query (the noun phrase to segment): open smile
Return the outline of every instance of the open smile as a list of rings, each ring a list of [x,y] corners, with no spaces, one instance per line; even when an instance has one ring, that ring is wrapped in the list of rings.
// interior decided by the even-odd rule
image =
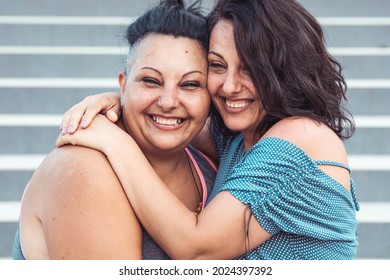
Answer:
[[[254,101],[248,100],[240,100],[236,101],[225,99],[225,103],[227,107],[232,108],[243,108],[248,106]]]
[[[159,116],[153,115],[152,114],[151,118],[153,122],[159,125],[167,126],[171,126],[173,127],[178,126],[183,123],[184,119],[180,118],[167,118]]]
[[[235,100],[224,98],[224,103],[226,110],[233,113],[237,113],[242,111],[244,110],[251,105],[254,101],[253,99],[245,99]]]

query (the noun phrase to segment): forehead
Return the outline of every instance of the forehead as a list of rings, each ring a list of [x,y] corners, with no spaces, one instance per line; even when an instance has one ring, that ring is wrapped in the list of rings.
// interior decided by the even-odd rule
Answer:
[[[233,25],[230,21],[224,20],[219,20],[213,29],[210,36],[210,40],[209,53],[215,54],[219,56],[232,67],[241,67],[242,63],[238,54],[235,42]]]
[[[230,21],[224,20],[219,20],[214,27],[210,35],[210,50],[217,48],[235,48],[234,34],[233,25]]]
[[[154,63],[163,62],[169,64],[184,64],[182,62],[189,64],[201,64],[205,63],[205,50],[199,42],[195,40],[183,37],[176,37],[168,35],[149,34],[138,43],[133,52],[133,58],[135,62],[150,62]]]

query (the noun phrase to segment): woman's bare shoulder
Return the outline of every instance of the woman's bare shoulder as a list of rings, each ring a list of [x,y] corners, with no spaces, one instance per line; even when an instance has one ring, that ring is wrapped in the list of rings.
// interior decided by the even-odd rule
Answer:
[[[107,159],[101,152],[88,148],[76,146],[66,146],[61,148],[57,148],[50,152],[36,170],[30,180],[28,190],[29,188],[29,196],[37,196],[40,200],[42,205],[46,204],[61,203],[62,197],[71,197],[85,201],[93,195],[93,199],[104,199],[105,194],[116,190],[123,191],[113,169]]]
[[[302,150],[314,160],[329,160],[341,162],[347,164],[347,155],[346,150],[342,141],[333,130],[323,123],[321,123],[311,119],[303,117],[291,117],[282,120],[275,124],[263,137],[274,137],[283,139],[292,143]]]
[[[25,206],[31,210],[24,217],[33,215],[40,220],[45,233],[46,245],[51,257],[55,259],[82,259],[101,258],[106,259],[111,258],[139,258],[140,251],[134,249],[136,256],[132,256],[128,246],[122,250],[108,242],[99,242],[103,240],[120,240],[133,246],[134,242],[138,245],[140,233],[139,225],[120,183],[106,157],[98,151],[92,149],[76,146],[64,146],[51,152],[44,160],[31,179],[28,189]],[[122,233],[127,231],[132,233],[129,238]]]

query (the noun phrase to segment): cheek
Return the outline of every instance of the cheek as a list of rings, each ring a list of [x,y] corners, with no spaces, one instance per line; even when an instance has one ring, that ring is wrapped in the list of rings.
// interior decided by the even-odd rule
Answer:
[[[223,77],[222,79],[221,75],[218,75],[209,72],[208,77],[207,83],[207,87],[212,98],[217,93],[218,89],[219,88],[223,86]]]
[[[247,75],[243,75],[241,80],[244,87],[246,87],[252,94],[257,96],[257,92],[254,84],[253,83],[251,78]]]
[[[124,103],[123,105],[127,107],[137,111],[142,110],[149,106],[154,102],[155,102],[155,94],[152,92],[135,87],[131,88],[128,88],[124,94],[124,95],[123,99]]]
[[[137,100],[132,97],[134,96],[128,95],[127,95],[123,97],[123,108],[126,112],[127,115],[132,114],[136,111],[139,105],[137,104]]]
[[[189,110],[189,112],[192,116],[192,117],[197,119],[200,121],[205,121],[207,118],[209,114],[210,105],[211,101],[210,96],[208,92],[199,96],[194,100],[186,105]]]

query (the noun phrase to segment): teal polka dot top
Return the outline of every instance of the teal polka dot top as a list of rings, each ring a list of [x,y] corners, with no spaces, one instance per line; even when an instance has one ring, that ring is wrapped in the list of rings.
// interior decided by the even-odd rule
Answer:
[[[220,162],[218,173],[209,201],[221,191],[226,190],[239,200],[250,207],[253,215],[264,229],[273,235],[269,240],[238,258],[254,260],[258,259],[281,260],[295,259],[318,260],[354,259],[358,245],[356,212],[359,208],[353,180],[350,181],[351,192],[321,170],[317,165],[334,165],[349,169],[349,167],[341,163],[329,161],[314,161],[294,144],[278,138],[266,138],[261,140],[245,154],[243,139],[241,135],[233,137],[222,137],[213,131],[213,139]]]

